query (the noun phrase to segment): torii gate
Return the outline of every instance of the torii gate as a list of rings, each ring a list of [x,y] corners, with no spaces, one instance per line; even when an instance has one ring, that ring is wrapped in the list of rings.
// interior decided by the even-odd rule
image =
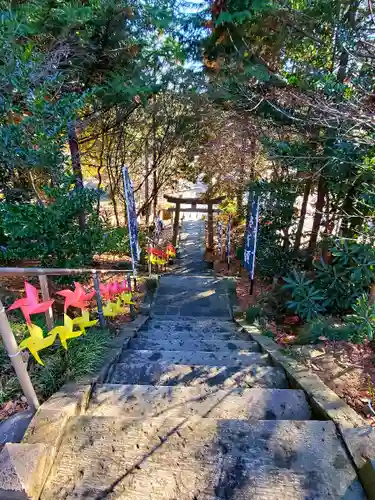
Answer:
[[[214,243],[213,212],[217,213],[221,211],[218,209],[214,209],[213,205],[219,204],[223,201],[225,197],[219,197],[210,199],[198,198],[187,198],[177,197],[166,195],[163,197],[170,203],[174,203],[176,207],[167,209],[170,212],[175,212],[173,227],[173,237],[172,244],[176,246],[178,237],[179,221],[181,212],[191,212],[196,213],[198,212],[207,213],[208,235],[208,247],[213,248]],[[181,204],[190,204],[192,208],[181,208]],[[197,204],[207,205],[206,209],[197,208]]]

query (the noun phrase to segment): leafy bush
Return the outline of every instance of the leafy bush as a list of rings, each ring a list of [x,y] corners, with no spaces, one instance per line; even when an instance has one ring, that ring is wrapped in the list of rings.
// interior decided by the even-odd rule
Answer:
[[[324,291],[326,298],[325,304],[328,311],[332,313],[341,313],[350,309],[357,298],[363,294],[368,292],[370,286],[375,280],[375,250],[371,245],[346,241],[336,241],[336,245],[330,248],[333,257],[332,264],[325,264],[322,259],[314,263],[316,279],[314,283],[315,287]]]
[[[305,273],[295,271],[288,277],[284,278],[285,284],[283,288],[290,291],[292,299],[287,302],[287,306],[299,315],[304,320],[309,321],[312,319],[316,318],[326,310],[325,304],[326,298],[323,291],[316,288],[313,283],[313,280],[307,278]]]
[[[253,324],[259,318],[261,314],[261,308],[256,306],[251,306],[247,309],[246,316],[246,320],[249,324]]]
[[[130,245],[128,229],[127,227],[123,227],[117,228],[109,228],[104,234],[103,252],[106,252],[114,254],[130,254]]]
[[[103,246],[103,231],[102,226],[94,210],[94,204],[97,200],[97,192],[87,189],[78,191],[71,188],[66,184],[57,188],[44,188],[46,199],[45,203],[33,203],[23,204],[3,202],[0,206],[0,220],[6,240],[4,252],[0,255],[0,259],[9,260],[39,260],[42,266],[53,267],[78,267],[90,264],[94,253]],[[86,216],[86,227],[82,230],[79,226],[78,217],[83,211]]]
[[[367,337],[371,342],[374,338],[375,330],[375,304],[369,304],[367,295],[363,294],[357,299],[356,304],[352,306],[353,312],[352,314],[348,315],[344,318],[346,324],[356,333],[351,340],[357,343],[362,343]]]
[[[101,249],[102,252],[107,252],[113,254],[125,254],[130,255],[130,244],[128,228],[126,227],[110,227],[104,232],[103,239],[104,237],[103,245]],[[140,229],[138,233],[139,244],[142,249],[145,241],[145,234]]]
[[[332,323],[332,319],[316,318],[305,325],[303,329],[298,335],[295,343],[300,344],[314,344],[320,342],[322,337],[330,340],[344,340],[348,341],[353,339],[354,335],[353,328],[349,325],[339,325]]]

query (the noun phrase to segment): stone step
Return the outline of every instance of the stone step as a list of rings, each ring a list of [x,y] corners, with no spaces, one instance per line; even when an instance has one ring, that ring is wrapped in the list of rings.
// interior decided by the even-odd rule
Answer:
[[[188,290],[192,293],[197,293],[203,290],[227,291],[228,285],[226,278],[221,278],[219,277],[194,275],[184,276],[176,276],[173,274],[168,275],[163,275],[161,278],[158,292],[168,292],[171,288],[175,289]]]
[[[211,342],[220,341],[231,341],[233,340],[252,341],[252,339],[247,332],[219,332],[215,333],[205,332],[199,330],[183,331],[171,329],[168,330],[150,329],[148,330],[142,330],[137,333],[137,338],[141,338],[153,340],[168,341],[169,339],[172,341],[182,339],[188,341],[202,341],[206,340]]]
[[[172,319],[160,319],[152,318],[143,325],[141,330],[156,330],[166,332],[172,331],[173,332],[198,332],[210,334],[225,333],[235,334],[240,331],[232,321],[218,321],[214,319],[207,319],[198,318],[194,319],[186,317],[170,320]]]
[[[189,415],[198,415],[202,417],[246,419],[259,420],[310,420],[311,412],[303,390],[273,389],[254,388],[250,389],[237,388],[226,390],[217,390],[203,386],[191,387],[165,387],[142,385],[119,385],[105,384],[96,387],[90,400],[90,406],[86,414],[97,416],[112,416],[134,418],[150,418],[160,415],[171,417],[185,417]]]
[[[263,354],[256,352],[239,351],[231,350],[211,352],[201,351],[186,351],[182,350],[178,351],[164,350],[155,351],[151,350],[124,349],[120,358],[120,363],[137,363],[158,362],[164,364],[203,365],[210,366],[229,366],[234,365],[238,366],[261,365],[266,365],[270,362],[268,354]]]
[[[83,416],[71,418],[60,446],[56,461],[42,493],[42,500],[114,499],[129,500],[252,500],[340,500],[365,500],[365,496],[356,476],[354,469],[337,435],[334,423],[330,421],[256,421],[191,418],[187,419],[158,417],[148,420],[140,419]]]
[[[284,371],[280,368],[276,367],[255,365],[243,367],[234,365],[217,367],[202,365],[191,366],[190,365],[161,363],[159,362],[148,362],[144,363],[138,362],[117,363],[110,372],[106,382],[116,384],[131,384],[171,386],[181,385],[184,386],[192,386],[203,385],[207,387],[219,387],[223,388],[234,387],[242,387],[287,388],[289,387]]]
[[[179,319],[182,317],[187,317],[191,319],[196,317],[203,318],[222,318],[225,320],[229,320],[231,316],[230,311],[228,307],[203,307],[198,309],[192,308],[190,304],[181,307],[170,305],[172,306],[159,306],[157,305],[153,306],[150,313],[152,317],[157,319],[159,318],[164,320],[167,318],[170,320],[175,319]]]
[[[162,350],[205,351],[213,352],[218,351],[233,351],[240,350],[258,352],[259,350],[259,345],[255,342],[240,340],[229,340],[229,341],[213,339],[206,340],[203,335],[201,338],[180,337],[171,338],[171,336],[166,335],[161,338],[149,338],[145,335],[132,339],[130,343],[130,348],[133,349]]]

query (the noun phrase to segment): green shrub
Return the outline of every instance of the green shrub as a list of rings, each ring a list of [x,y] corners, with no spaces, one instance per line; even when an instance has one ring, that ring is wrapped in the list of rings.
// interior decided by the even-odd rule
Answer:
[[[116,228],[109,228],[104,234],[103,252],[108,252],[114,254],[130,254],[130,246],[128,228],[124,227]]]
[[[347,326],[352,329],[353,333],[351,340],[357,343],[362,343],[366,338],[371,341],[374,339],[375,331],[375,304],[369,304],[367,295],[363,294],[358,298],[356,302],[352,307],[353,313],[345,317],[344,320]]]
[[[42,266],[51,267],[79,267],[91,264],[92,256],[103,246],[103,229],[94,209],[94,205],[97,200],[97,192],[87,189],[75,190],[66,185],[61,187],[52,189],[48,188],[43,189],[48,199],[43,203],[33,203],[21,204],[4,202],[0,204],[0,220],[6,240],[4,252],[0,254],[0,259],[7,260],[39,260]],[[85,212],[86,224],[83,230],[79,227],[78,217],[81,212]]]
[[[286,305],[296,313],[304,320],[309,321],[324,313],[326,309],[325,304],[326,298],[323,290],[316,289],[312,279],[307,278],[305,273],[295,271],[288,277],[284,278],[285,284],[283,288],[290,291],[292,299],[288,301]]]
[[[352,327],[344,324],[334,324],[332,318],[316,318],[305,325],[303,329],[298,335],[295,343],[300,344],[312,344],[319,343],[322,338],[338,341],[340,340],[351,341],[354,334]]]
[[[249,324],[253,324],[256,320],[260,318],[261,312],[261,308],[256,306],[251,306],[247,309],[246,316],[246,320]]]
[[[325,264],[322,259],[314,263],[316,280],[314,282],[315,287],[324,291],[326,298],[325,304],[328,311],[334,314],[344,312],[350,309],[357,299],[364,293],[368,293],[369,287],[375,280],[375,250],[371,244],[343,241],[337,241],[335,245],[330,248],[333,257],[332,264]]]

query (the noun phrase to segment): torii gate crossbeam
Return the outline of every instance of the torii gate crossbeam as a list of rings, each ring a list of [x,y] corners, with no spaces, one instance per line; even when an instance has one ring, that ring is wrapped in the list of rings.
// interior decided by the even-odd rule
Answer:
[[[172,244],[176,247],[178,236],[179,220],[181,211],[187,212],[190,211],[207,213],[208,239],[208,247],[213,248],[214,244],[213,216],[214,210],[213,205],[221,203],[224,199],[224,197],[219,197],[210,199],[198,198],[189,198],[175,197],[171,195],[164,195],[165,199],[170,203],[175,204],[175,209],[168,209],[175,212],[173,227],[173,235]],[[181,209],[181,204],[191,204],[191,211],[187,208]],[[207,209],[197,209],[197,204],[203,205],[207,205]]]

